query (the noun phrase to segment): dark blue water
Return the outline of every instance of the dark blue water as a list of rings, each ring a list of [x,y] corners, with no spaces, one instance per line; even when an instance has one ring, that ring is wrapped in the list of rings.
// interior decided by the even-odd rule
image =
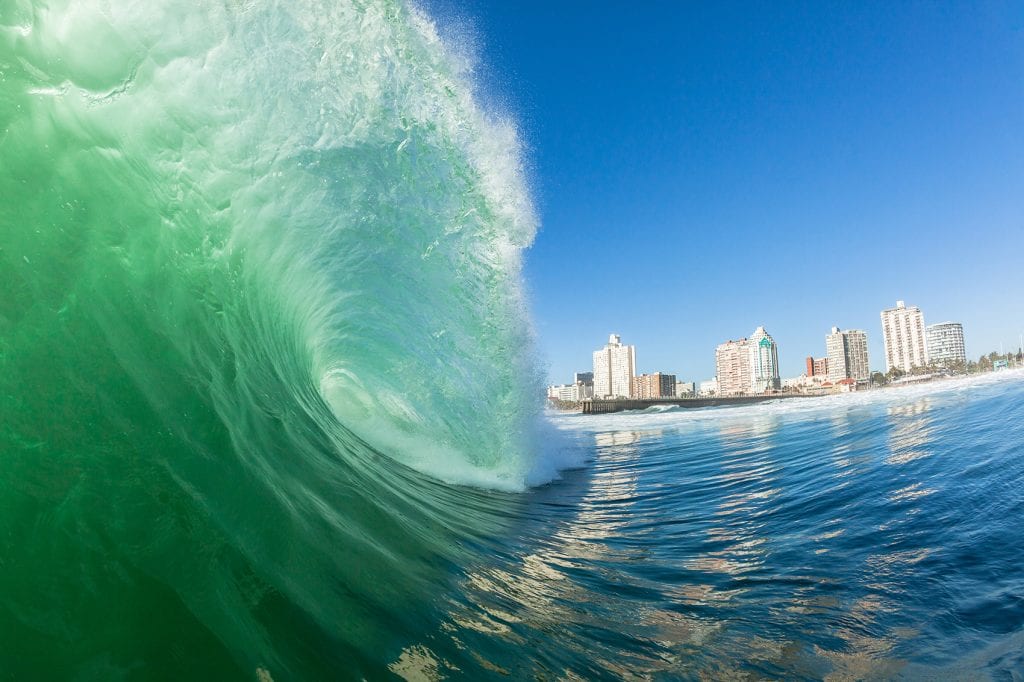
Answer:
[[[752,407],[601,416],[563,415],[552,418],[574,448],[589,453],[586,467],[512,502],[515,524],[474,549],[479,558],[446,599],[451,604],[438,630],[410,649],[396,670],[433,670],[449,674],[489,671],[524,677],[696,679],[781,677],[795,679],[963,678],[1022,679],[1024,652],[1024,374],[1016,372],[973,380]]]

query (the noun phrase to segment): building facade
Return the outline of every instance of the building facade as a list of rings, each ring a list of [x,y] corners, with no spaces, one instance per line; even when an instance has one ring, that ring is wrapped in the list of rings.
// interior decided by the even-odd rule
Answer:
[[[706,397],[718,395],[719,389],[717,378],[699,382],[698,395],[701,396]]]
[[[771,390],[780,390],[781,382],[778,363],[777,346],[773,339],[763,327],[758,327],[748,341],[750,356],[750,373],[751,382],[749,390],[754,393],[761,393]]]
[[[675,393],[676,397],[693,397],[696,393],[696,387],[694,382],[677,381],[675,387]]]
[[[846,379],[851,379],[858,383],[867,382],[870,378],[870,373],[866,334],[863,330],[852,330],[840,331],[838,327],[832,327],[831,332],[826,337],[827,363],[827,375],[830,381],[837,382]]]
[[[548,399],[566,402],[576,402],[593,398],[593,383],[576,382],[572,384],[554,385],[548,387],[547,392]]]
[[[917,306],[907,307],[903,301],[897,301],[897,307],[881,311],[881,319],[887,372],[894,367],[908,373],[913,367],[926,366],[929,361],[923,314]]]
[[[655,373],[653,374],[644,374],[634,378],[633,387],[633,398],[641,399],[658,398],[670,398],[675,396],[676,377],[672,374]]]
[[[728,341],[716,347],[716,366],[717,394],[722,395],[735,395],[749,392],[751,386],[750,347],[748,340],[744,338],[737,341]]]
[[[816,359],[809,355],[806,359],[806,369],[805,376],[810,377],[827,375],[828,371],[828,358],[826,357]]]
[[[966,351],[963,330],[961,323],[953,322],[944,322],[926,326],[926,333],[927,345],[930,362],[947,367],[959,364],[966,365]]]
[[[632,395],[632,385],[635,374],[635,347],[631,345],[622,345],[620,335],[611,334],[605,347],[593,353],[593,374],[594,398],[620,397],[627,398]]]

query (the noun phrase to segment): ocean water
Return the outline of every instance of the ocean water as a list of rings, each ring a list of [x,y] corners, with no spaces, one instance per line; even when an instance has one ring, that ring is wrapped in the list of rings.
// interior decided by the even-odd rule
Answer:
[[[611,678],[1020,678],[1024,609],[1021,451],[1024,384],[1021,373],[867,394],[739,408],[593,416],[544,414],[520,263],[536,229],[516,127],[476,95],[471,51],[442,40],[433,21],[415,6],[387,1],[6,0],[0,4],[0,680],[594,679]]]

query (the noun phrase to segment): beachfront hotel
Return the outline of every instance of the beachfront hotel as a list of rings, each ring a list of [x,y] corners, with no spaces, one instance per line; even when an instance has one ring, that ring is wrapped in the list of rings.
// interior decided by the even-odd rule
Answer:
[[[955,322],[945,322],[926,326],[926,335],[928,354],[931,362],[945,366],[960,364],[966,364],[966,352],[962,324]]]
[[[659,373],[643,374],[634,378],[632,398],[640,399],[663,398],[671,398],[676,396],[676,376],[672,374]]]
[[[781,388],[781,382],[778,363],[777,346],[772,337],[768,334],[763,326],[759,325],[748,341],[750,345],[751,380],[750,390],[755,393],[762,393],[768,390],[777,390]]]
[[[858,382],[867,382],[870,377],[870,373],[866,334],[863,330],[852,330],[840,331],[838,327],[832,327],[831,332],[826,337],[827,365],[828,380],[834,383],[846,379],[852,379]]]
[[[593,352],[593,368],[594,398],[616,397],[629,398],[632,394],[632,387],[635,374],[635,346],[622,344],[620,336],[615,334],[610,334],[608,343],[601,349]]]
[[[914,367],[927,365],[929,361],[923,315],[919,307],[913,306],[907,307],[903,301],[897,301],[897,307],[881,311],[881,319],[887,372],[895,367],[907,373]]]
[[[716,347],[716,374],[719,395],[737,395],[751,393],[762,393],[767,390],[779,389],[781,385],[778,364],[777,345],[763,327],[759,326],[751,336],[737,341],[730,340]]]
[[[751,384],[749,342],[745,337],[739,340],[730,340],[716,347],[716,368],[717,390],[720,395],[736,395],[748,392]]]

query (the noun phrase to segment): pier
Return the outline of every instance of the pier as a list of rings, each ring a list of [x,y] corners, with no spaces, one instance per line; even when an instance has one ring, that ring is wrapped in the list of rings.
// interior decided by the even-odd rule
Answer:
[[[641,410],[655,406],[669,406],[673,405],[685,408],[698,408],[724,406],[733,406],[753,404],[769,401],[811,397],[803,394],[781,394],[757,395],[699,398],[670,398],[587,400],[581,401],[582,414],[603,414],[631,410]]]

